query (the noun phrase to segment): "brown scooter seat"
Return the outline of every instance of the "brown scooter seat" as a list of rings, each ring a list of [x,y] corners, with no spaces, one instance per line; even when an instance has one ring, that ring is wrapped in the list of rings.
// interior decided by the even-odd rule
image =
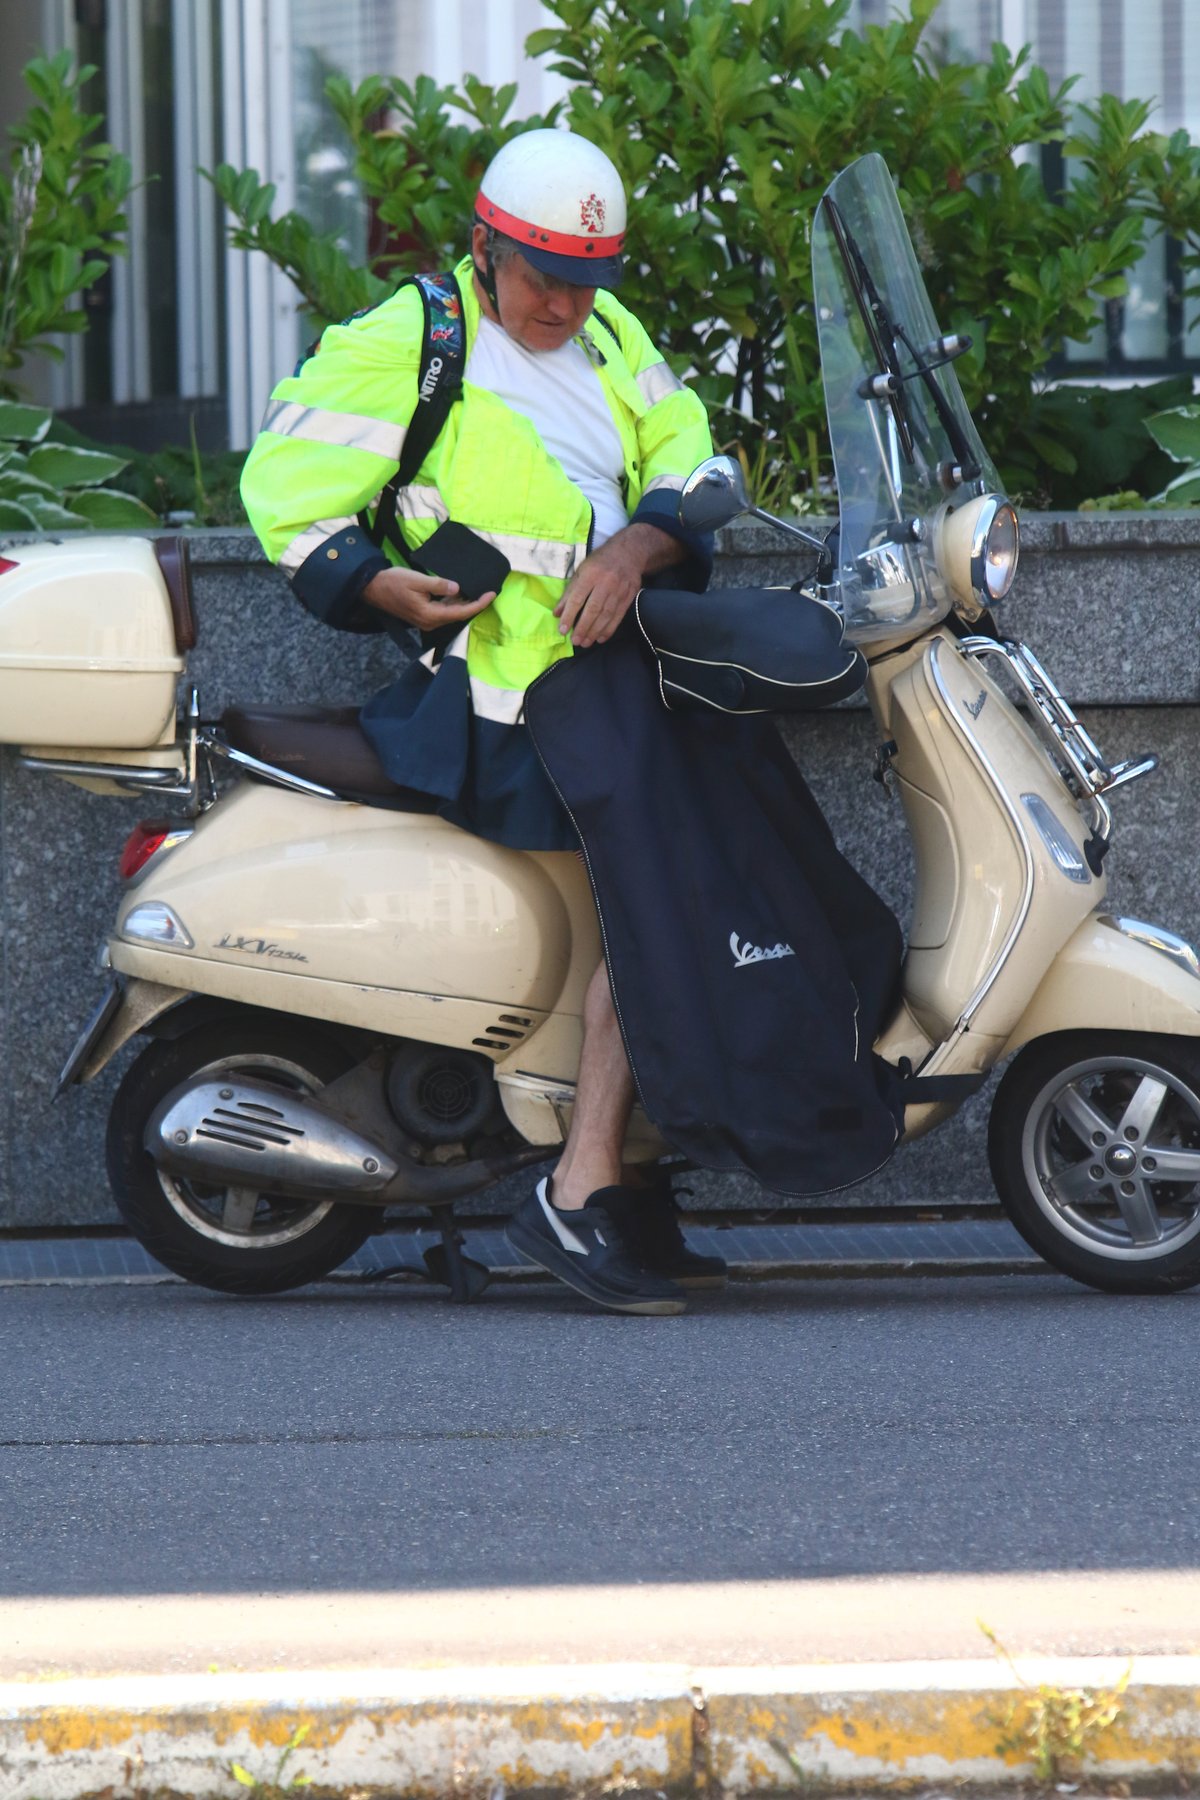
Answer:
[[[361,728],[357,707],[327,708],[310,705],[267,707],[236,705],[227,709],[220,718],[221,731],[231,747],[285,772],[330,789],[343,796],[392,809],[425,813],[436,812],[437,799],[391,782]]]

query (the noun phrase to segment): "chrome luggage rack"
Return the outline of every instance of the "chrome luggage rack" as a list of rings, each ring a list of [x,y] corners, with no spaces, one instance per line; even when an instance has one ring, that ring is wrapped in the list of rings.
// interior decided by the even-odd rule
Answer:
[[[169,750],[182,753],[182,767],[177,763],[161,766],[131,764],[19,754],[17,765],[29,771],[107,781],[129,794],[152,793],[161,798],[183,800],[187,816],[195,816],[212,804],[216,797],[215,783],[207,754],[209,734],[200,725],[198,690],[192,687],[186,708],[179,715],[175,742]]]
[[[1154,771],[1160,764],[1156,753],[1110,765],[1062,693],[1027,644],[978,636],[961,639],[962,652],[980,659],[990,656],[1000,657],[1030,704],[1031,722],[1042,737],[1075,800],[1090,813],[1094,828],[1101,840],[1108,841],[1112,828],[1111,812],[1104,797],[1108,792]]]
[[[215,762],[220,760],[282,787],[323,798],[338,799],[334,791],[262,761],[229,745],[214,726],[201,723],[198,690],[193,687],[179,717],[173,752],[182,753],[182,765],[148,766],[21,754],[17,765],[30,771],[110,782],[128,794],[153,794],[159,798],[184,801],[184,816],[196,817],[214,804],[218,794]]]

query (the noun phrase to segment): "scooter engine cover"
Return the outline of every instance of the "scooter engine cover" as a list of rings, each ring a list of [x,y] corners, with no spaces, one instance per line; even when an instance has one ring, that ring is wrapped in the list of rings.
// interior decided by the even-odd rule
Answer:
[[[640,593],[635,604],[637,624],[657,663],[661,698],[669,710],[713,710],[725,713],[809,711],[827,707],[860,691],[868,669],[862,653],[843,642],[843,622],[836,612],[805,593],[791,589],[715,589],[702,594],[649,587]]]
[[[398,1124],[426,1145],[464,1141],[497,1122],[498,1098],[492,1063],[486,1058],[465,1050],[413,1042],[398,1047],[389,1064],[386,1090],[389,1107]]]

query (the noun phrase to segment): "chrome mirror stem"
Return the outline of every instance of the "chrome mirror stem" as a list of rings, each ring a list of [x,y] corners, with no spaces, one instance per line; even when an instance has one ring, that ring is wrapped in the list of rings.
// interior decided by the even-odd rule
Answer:
[[[823,553],[826,548],[824,540],[787,521],[783,520],[756,506],[752,506],[749,510],[751,515],[788,533],[799,538],[815,550]]]

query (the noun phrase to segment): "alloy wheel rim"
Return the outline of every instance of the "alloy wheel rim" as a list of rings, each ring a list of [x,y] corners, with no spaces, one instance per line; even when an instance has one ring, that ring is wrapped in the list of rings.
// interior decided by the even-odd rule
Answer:
[[[1200,1095],[1182,1078],[1147,1058],[1105,1057],[1082,1060],[1056,1073],[1040,1090],[1027,1114],[1021,1145],[1024,1173],[1034,1200],[1057,1231],[1080,1247],[1113,1260],[1145,1262],[1173,1253],[1200,1235]]]
[[[191,1230],[210,1241],[233,1248],[255,1252],[285,1246],[309,1234],[331,1210],[332,1200],[299,1200],[232,1185],[208,1184],[176,1176],[156,1167],[157,1179],[168,1203]],[[250,1077],[271,1080],[310,1096],[326,1084],[298,1063],[274,1056],[245,1054],[215,1060],[194,1071],[190,1079],[206,1076]]]

